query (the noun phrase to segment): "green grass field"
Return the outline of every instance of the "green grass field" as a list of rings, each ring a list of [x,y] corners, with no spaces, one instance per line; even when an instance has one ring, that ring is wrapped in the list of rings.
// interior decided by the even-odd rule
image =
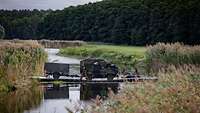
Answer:
[[[98,44],[88,44],[78,47],[69,47],[61,49],[59,54],[63,56],[74,56],[80,58],[92,57],[95,58],[101,58],[105,59],[114,63],[123,66],[121,67],[128,66],[134,66],[139,59],[143,59],[146,49],[145,47],[126,46],[111,45],[99,44]]]
[[[79,52],[79,51],[83,50],[81,51],[85,50],[89,52],[98,51],[98,50],[100,51],[104,50],[104,52],[109,52],[107,51],[112,52],[110,51],[114,52],[119,53],[126,55],[133,55],[141,58],[142,56],[143,58],[146,50],[146,47],[129,46],[123,46],[113,45],[97,44],[88,44],[83,46],[82,46],[74,48],[75,47],[70,47],[61,49],[60,53],[63,55],[68,56],[78,56],[82,57],[81,56]]]
[[[124,46],[112,45],[102,45],[88,44],[90,45],[83,46],[83,48],[94,51],[95,50],[101,49],[104,50],[109,51],[113,51],[127,55],[136,55],[142,57],[143,57],[146,50],[146,48],[144,47],[128,46]]]

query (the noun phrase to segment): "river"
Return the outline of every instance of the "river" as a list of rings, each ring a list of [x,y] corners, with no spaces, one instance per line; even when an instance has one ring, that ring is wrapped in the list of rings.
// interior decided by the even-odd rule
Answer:
[[[114,93],[117,93],[120,88],[120,84],[116,83],[108,84],[55,84],[51,84],[45,83],[47,84],[41,84],[38,86],[34,86],[21,89],[17,89],[17,90],[8,94],[7,93],[3,94],[0,94],[0,113],[68,113],[67,109],[69,109],[73,111],[76,111],[84,108],[91,104],[93,104],[91,100],[91,99],[95,99],[97,95],[99,95],[104,99],[106,99],[108,92],[108,88],[112,89]],[[57,49],[45,49],[48,53],[48,62],[63,63],[68,63],[76,66],[79,65],[80,60],[78,59],[66,57],[61,57],[56,54],[60,51]],[[72,68],[74,69],[70,69],[71,73],[79,73],[79,68]]]
[[[58,56],[57,54],[59,53],[59,49],[45,49],[45,50],[48,54],[48,62],[61,63],[76,64],[80,64],[80,60],[74,58],[66,57]]]

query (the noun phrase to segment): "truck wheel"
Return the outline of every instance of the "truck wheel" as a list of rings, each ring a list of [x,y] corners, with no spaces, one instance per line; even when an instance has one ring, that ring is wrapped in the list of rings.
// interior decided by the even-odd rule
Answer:
[[[86,77],[87,81],[91,81],[92,79],[92,75],[89,75]]]
[[[108,81],[113,81],[114,76],[112,75],[108,75],[107,78]]]
[[[56,72],[54,73],[53,74],[53,78],[56,80],[58,80],[60,76],[60,74]]]

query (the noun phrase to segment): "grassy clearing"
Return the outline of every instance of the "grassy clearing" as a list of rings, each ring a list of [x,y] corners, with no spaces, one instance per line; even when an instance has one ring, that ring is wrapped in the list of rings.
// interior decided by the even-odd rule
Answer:
[[[87,49],[93,51],[91,50],[103,49],[101,50],[112,51],[116,52],[126,55],[134,55],[140,58],[143,57],[146,50],[146,49],[145,47],[129,46],[125,46],[109,45],[99,45],[91,44],[84,47],[87,48]]]
[[[13,42],[1,41],[0,44],[0,91],[9,90],[9,87],[14,87],[12,86],[18,87],[22,87],[32,82],[28,79],[32,76],[35,75],[41,75],[43,72],[43,67],[47,56],[44,50],[41,45],[38,44],[37,41],[22,41],[18,40]]]
[[[72,52],[72,51],[69,50],[73,49],[78,51],[78,50],[82,51],[80,50],[88,50],[89,53],[90,51],[93,52],[98,50],[102,51],[100,50],[105,50],[106,53],[108,51],[120,53],[126,55],[134,55],[138,57],[139,58],[145,57],[144,56],[144,52],[145,54],[146,48],[144,47],[128,46],[122,46],[112,45],[94,44],[88,44],[86,45],[74,48],[72,47],[73,48],[69,47],[67,48],[61,49],[61,54],[63,53],[64,55],[64,51],[65,52],[70,54],[69,55],[72,55],[84,57],[85,55],[83,54],[74,52],[75,53],[69,53]],[[67,55],[69,54],[65,54]]]
[[[175,66],[171,66],[164,70],[166,71],[160,71],[158,74],[160,79],[156,82],[150,82],[134,84],[129,84],[125,85],[122,91],[117,95],[115,95],[111,92],[109,96],[109,99],[101,103],[103,101],[99,100],[96,100],[98,104],[93,106],[85,111],[86,112],[99,113],[199,113],[200,111],[200,78],[199,80],[200,72],[200,68],[198,67],[188,66],[176,68]]]
[[[60,54],[66,56],[75,56],[81,58],[89,57],[102,58],[117,64],[121,66],[121,67],[130,66],[134,66],[139,59],[143,59],[146,49],[145,47],[141,47],[127,46],[122,46],[108,45],[104,45],[98,44],[100,45],[94,44],[88,44],[83,46],[77,47],[72,47],[64,48],[60,50]]]

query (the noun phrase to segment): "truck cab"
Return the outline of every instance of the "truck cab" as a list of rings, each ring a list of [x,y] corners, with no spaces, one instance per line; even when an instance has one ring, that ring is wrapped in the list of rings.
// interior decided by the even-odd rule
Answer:
[[[117,76],[118,72],[118,67],[116,65],[106,61],[102,59],[88,58],[89,59],[85,59],[80,62],[80,69],[81,77],[86,77],[87,80],[92,80],[94,78],[107,78],[109,80],[113,80],[113,78]]]

